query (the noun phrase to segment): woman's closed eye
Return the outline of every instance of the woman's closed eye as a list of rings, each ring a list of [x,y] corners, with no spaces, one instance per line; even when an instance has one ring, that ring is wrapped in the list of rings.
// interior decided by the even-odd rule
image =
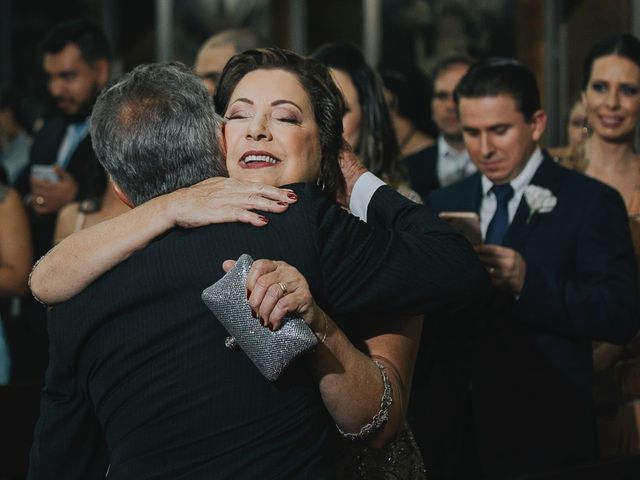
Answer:
[[[227,121],[231,120],[246,119],[250,118],[251,116],[249,113],[245,112],[236,112],[229,114],[224,117]]]
[[[296,125],[300,125],[300,121],[297,117],[291,116],[279,116],[274,118],[277,118],[275,119],[281,122],[288,123]]]

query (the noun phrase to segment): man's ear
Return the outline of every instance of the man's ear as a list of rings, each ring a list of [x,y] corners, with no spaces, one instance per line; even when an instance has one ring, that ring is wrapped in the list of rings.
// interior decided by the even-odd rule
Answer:
[[[546,127],[547,119],[546,113],[542,110],[537,110],[533,115],[531,121],[531,126],[532,130],[531,135],[533,141],[538,142],[541,138],[544,133]]]
[[[112,185],[115,192],[118,197],[123,203],[131,208],[134,208],[135,206],[129,199],[127,195],[123,192],[119,186],[119,185],[112,181]]]

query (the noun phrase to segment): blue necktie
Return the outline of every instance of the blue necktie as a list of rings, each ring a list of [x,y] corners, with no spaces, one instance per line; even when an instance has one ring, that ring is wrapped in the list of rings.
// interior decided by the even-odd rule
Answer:
[[[491,188],[497,200],[497,207],[494,215],[488,226],[485,238],[485,243],[498,245],[502,244],[504,237],[509,225],[509,221],[508,204],[514,194],[514,190],[510,184],[506,184],[502,185],[495,185]]]
[[[59,153],[58,164],[61,168],[66,169],[79,144],[85,137],[89,129],[89,121],[86,120],[82,122],[73,123],[69,125],[68,140],[67,148],[64,154]]]

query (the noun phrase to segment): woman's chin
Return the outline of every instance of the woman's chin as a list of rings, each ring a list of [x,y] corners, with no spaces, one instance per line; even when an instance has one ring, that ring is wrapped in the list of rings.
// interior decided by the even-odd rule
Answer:
[[[281,183],[279,178],[275,175],[271,174],[262,170],[254,169],[243,169],[238,172],[231,172],[231,175],[234,179],[249,182],[261,183],[274,186],[277,186]]]

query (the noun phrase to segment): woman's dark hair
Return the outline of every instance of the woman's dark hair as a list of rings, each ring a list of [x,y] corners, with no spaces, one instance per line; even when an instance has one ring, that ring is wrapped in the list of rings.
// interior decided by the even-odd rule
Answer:
[[[343,194],[345,190],[345,182],[339,166],[339,154],[343,144],[342,133],[342,119],[345,109],[344,101],[340,91],[333,81],[328,69],[318,61],[301,56],[293,52],[278,48],[265,48],[245,51],[232,57],[226,65],[221,75],[214,98],[215,109],[220,115],[224,115],[233,92],[242,78],[254,70],[275,69],[287,71],[295,75],[307,94],[313,107],[315,119],[319,129],[319,140],[322,154],[320,175],[327,191],[330,195]]]
[[[403,176],[397,161],[399,157],[399,149],[385,97],[382,82],[378,75],[367,63],[360,49],[351,43],[343,41],[339,41],[320,46],[311,56],[321,62],[328,67],[343,71],[350,77],[355,86],[358,93],[362,116],[359,141],[358,145],[353,145],[354,150],[369,170],[378,176],[382,176],[392,184],[397,184]]]
[[[431,117],[431,105],[433,93],[433,84],[430,77],[415,64],[404,64],[392,65],[388,64],[380,66],[378,70],[385,87],[393,96],[392,108],[396,109],[398,114],[410,121],[416,129],[430,136],[437,136],[437,129]]]
[[[582,83],[581,82],[582,90],[586,90],[591,74],[593,64],[598,58],[609,55],[616,55],[628,59],[640,67],[640,43],[637,38],[630,34],[625,33],[609,37],[595,44],[591,49],[584,61]]]

